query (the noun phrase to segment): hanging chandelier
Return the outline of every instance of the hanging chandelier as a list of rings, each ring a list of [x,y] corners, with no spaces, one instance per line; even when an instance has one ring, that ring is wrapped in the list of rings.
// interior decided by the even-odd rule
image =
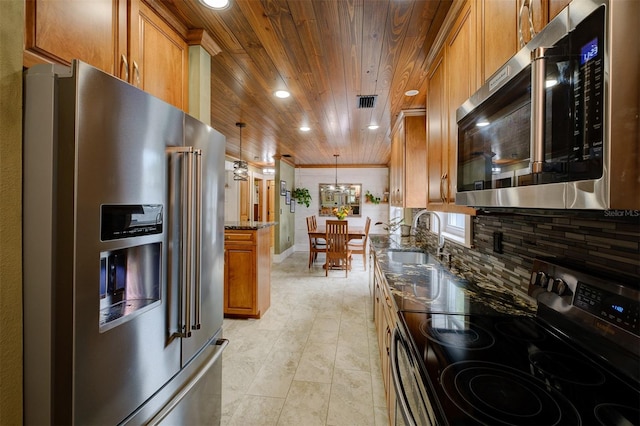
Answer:
[[[246,126],[246,123],[242,122],[237,122],[236,125],[240,130],[240,145],[239,143],[240,151],[240,159],[233,162],[233,167],[234,181],[248,181],[248,166],[247,162],[242,160],[242,128]]]
[[[338,186],[338,179],[337,175],[338,171],[338,165],[337,165],[339,154],[334,154],[335,160],[335,184],[333,188],[332,187],[332,192],[335,194],[340,194],[344,192],[345,190],[344,186]]]

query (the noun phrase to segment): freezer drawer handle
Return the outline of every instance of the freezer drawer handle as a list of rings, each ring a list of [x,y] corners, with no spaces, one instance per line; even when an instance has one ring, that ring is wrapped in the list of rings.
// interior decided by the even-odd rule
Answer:
[[[193,388],[206,374],[220,358],[229,341],[226,339],[217,339],[214,344],[215,345],[220,347],[212,358],[207,361],[207,362],[191,380],[163,407],[161,411],[156,414],[148,423],[148,425],[159,425],[163,420],[184,398]]]
[[[201,207],[202,198],[201,189],[201,183],[202,173],[200,163],[201,151],[189,146],[167,148],[167,153],[184,155],[184,171],[181,176],[182,193],[186,195],[180,206],[181,215],[184,219],[182,223],[183,246],[182,255],[182,262],[184,266],[182,270],[182,281],[180,285],[183,310],[182,321],[178,328],[177,336],[185,338],[191,337],[191,330],[200,329],[200,287],[200,259],[201,253],[200,249]],[[195,319],[192,324],[192,301],[194,308]]]

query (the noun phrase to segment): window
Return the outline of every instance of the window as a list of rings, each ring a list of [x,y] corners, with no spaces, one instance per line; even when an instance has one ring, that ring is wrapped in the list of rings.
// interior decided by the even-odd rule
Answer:
[[[472,225],[471,216],[457,213],[437,213],[439,216],[443,225],[442,234],[445,238],[454,241],[463,245],[466,247],[471,247],[472,241]]]

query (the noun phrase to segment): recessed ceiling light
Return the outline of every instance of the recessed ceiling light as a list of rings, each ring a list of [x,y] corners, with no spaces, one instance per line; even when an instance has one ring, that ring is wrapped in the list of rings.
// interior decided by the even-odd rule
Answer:
[[[200,0],[202,4],[209,8],[216,9],[223,9],[229,6],[229,0]]]
[[[419,92],[418,90],[413,89],[405,92],[405,95],[408,96],[415,96],[420,93]]]
[[[373,130],[375,130],[379,128],[379,126],[374,124],[372,124],[368,126],[368,129]]]
[[[291,94],[287,91],[283,90],[279,90],[275,92],[274,95],[279,98],[288,98],[290,95]]]
[[[307,126],[301,126],[300,129],[301,131],[306,132],[311,130],[311,128]]]

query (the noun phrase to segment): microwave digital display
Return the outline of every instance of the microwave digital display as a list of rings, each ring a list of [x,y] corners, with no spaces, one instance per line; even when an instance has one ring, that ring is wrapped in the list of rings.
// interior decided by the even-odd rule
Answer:
[[[598,56],[599,51],[598,50],[598,38],[595,38],[581,48],[580,61],[580,65],[584,65],[586,63],[590,60]]]

